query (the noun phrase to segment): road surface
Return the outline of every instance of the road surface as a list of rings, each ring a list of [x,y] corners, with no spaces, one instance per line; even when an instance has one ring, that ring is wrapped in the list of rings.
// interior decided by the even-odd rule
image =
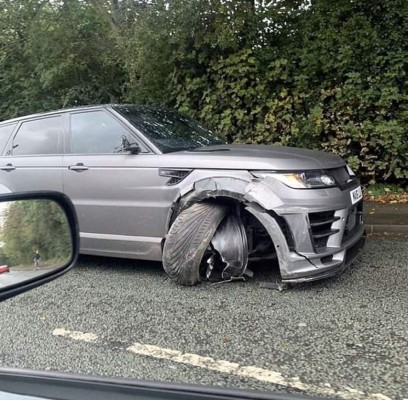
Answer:
[[[196,287],[180,287],[168,280],[159,263],[153,263],[91,257],[82,258],[79,265],[65,276],[49,284],[1,304],[0,365],[111,376],[195,383],[287,392],[305,392],[343,399],[407,400],[408,364],[408,238],[371,238],[358,262],[340,276],[326,281],[302,285],[282,292],[259,288],[259,283],[276,279],[277,275],[262,267],[255,270],[255,279],[217,286],[202,284]]]

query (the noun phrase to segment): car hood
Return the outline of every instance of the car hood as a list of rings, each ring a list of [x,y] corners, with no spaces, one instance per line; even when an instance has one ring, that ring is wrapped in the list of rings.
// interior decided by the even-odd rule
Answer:
[[[326,152],[282,146],[253,145],[237,144],[231,144],[229,145],[217,145],[199,148],[187,151],[180,151],[163,155],[174,167],[174,161],[177,160],[177,166],[195,168],[228,169],[263,170],[295,170],[318,169],[324,169],[341,167],[345,165],[345,161],[338,156]]]

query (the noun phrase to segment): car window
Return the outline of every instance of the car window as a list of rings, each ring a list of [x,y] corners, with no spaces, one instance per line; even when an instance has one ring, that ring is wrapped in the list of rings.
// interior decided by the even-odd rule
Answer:
[[[1,126],[0,127],[0,152],[2,151],[10,135],[14,129],[16,125],[17,124],[7,124],[9,125]]]
[[[15,156],[22,155],[33,155],[58,154],[58,142],[59,134],[62,130],[62,121],[61,116],[55,116],[37,120],[29,121],[23,123],[14,138],[12,144],[11,154]]]
[[[128,132],[124,127],[105,111],[94,111],[90,112],[75,113],[71,115],[71,153],[85,153],[89,154],[106,153],[117,153],[121,151],[122,137],[125,136],[133,142],[130,138]]]

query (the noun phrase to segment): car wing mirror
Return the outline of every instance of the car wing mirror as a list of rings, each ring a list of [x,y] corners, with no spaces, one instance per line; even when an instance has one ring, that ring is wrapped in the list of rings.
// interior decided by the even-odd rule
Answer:
[[[124,134],[122,137],[122,143],[121,147],[122,151],[127,151],[131,153],[129,154],[137,154],[141,152],[141,150],[140,146],[136,143],[130,143],[128,139]]]
[[[135,143],[131,143],[128,147],[125,148],[125,151],[129,151],[131,155],[132,154],[137,154],[141,152],[141,149],[139,145]]]
[[[79,232],[75,210],[71,201],[63,194],[56,192],[41,191],[0,195],[0,301],[4,300],[46,283],[62,275],[74,266],[79,252]]]

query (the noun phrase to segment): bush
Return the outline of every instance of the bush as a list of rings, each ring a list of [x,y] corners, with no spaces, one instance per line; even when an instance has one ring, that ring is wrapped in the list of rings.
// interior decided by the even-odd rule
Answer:
[[[402,185],[408,181],[408,4],[405,0],[384,0],[380,2],[369,2],[365,0],[282,0],[278,2],[265,2],[225,0],[79,1],[50,2],[34,0],[0,0],[0,119],[54,108],[91,103],[118,102],[137,102],[174,107],[194,117],[234,142],[278,144],[319,149],[335,153],[345,158],[365,182],[393,182]]]

